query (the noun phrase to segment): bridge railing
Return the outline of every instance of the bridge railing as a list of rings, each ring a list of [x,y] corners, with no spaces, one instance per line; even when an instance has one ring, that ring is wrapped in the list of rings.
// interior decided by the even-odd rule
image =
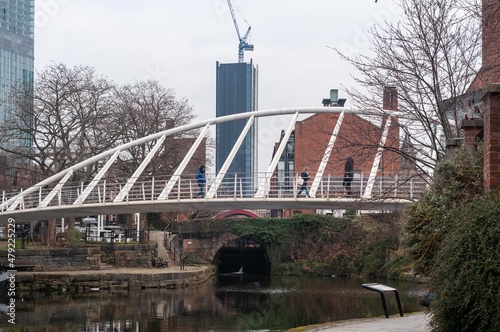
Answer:
[[[194,174],[189,174],[178,178],[172,186],[172,176],[140,177],[136,179],[110,180],[102,179],[96,183],[92,183],[92,190],[86,190],[88,183],[67,183],[57,189],[45,187],[28,194],[22,192],[3,192],[3,202],[20,193],[19,204],[15,205],[14,209],[42,208],[46,206],[58,206],[94,204],[104,204],[116,202],[170,200],[242,198],[252,198],[263,186],[265,194],[260,197],[279,198],[296,198],[300,186],[296,182],[296,174],[285,177],[273,176],[267,179],[265,173],[256,173],[253,177],[247,178],[233,174],[226,174],[223,179],[216,180],[215,174],[207,174],[207,181],[203,189],[205,196],[197,195],[200,190]],[[371,183],[370,198],[394,198],[417,199],[426,191],[427,183],[423,177],[417,176],[406,176],[394,174],[379,174]],[[345,197],[347,193],[343,185],[343,176],[329,174],[322,177],[317,184],[317,188],[313,194],[317,198],[328,198]],[[351,184],[353,197],[359,197],[363,196],[370,181],[368,177],[362,174],[357,174]],[[311,179],[308,183],[308,189],[312,189],[314,174],[310,174]],[[217,189],[209,190],[214,183],[218,184]],[[2,211],[6,210],[9,206],[3,205]]]

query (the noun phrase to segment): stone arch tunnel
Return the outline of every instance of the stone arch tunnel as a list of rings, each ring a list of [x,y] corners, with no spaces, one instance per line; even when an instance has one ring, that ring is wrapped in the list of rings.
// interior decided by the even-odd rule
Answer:
[[[271,266],[266,247],[258,241],[249,237],[245,237],[243,238],[237,238],[229,241],[218,250],[213,260],[213,264],[217,266],[217,274],[233,274],[244,273],[250,275],[269,275],[271,272]]]
[[[236,274],[241,271],[248,275],[269,275],[271,272],[271,264],[269,259],[267,247],[256,237],[249,234],[243,237],[235,233],[226,223],[229,222],[233,224],[234,220],[212,219],[184,222],[179,225],[178,234],[179,244],[185,257],[189,254],[189,260],[195,263],[214,264],[218,274]]]

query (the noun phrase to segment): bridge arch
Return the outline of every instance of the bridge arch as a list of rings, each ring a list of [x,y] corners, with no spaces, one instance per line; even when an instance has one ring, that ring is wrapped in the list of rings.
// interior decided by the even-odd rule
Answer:
[[[256,218],[260,217],[256,214],[250,211],[241,209],[236,209],[238,210],[232,210],[226,211],[215,216],[214,219],[220,219],[233,217],[238,216],[245,216],[251,218]]]
[[[231,241],[238,239],[241,236],[234,234],[231,233],[219,238],[217,242],[213,244],[213,245],[208,255],[207,259],[214,261],[216,258],[217,252],[224,246]],[[213,262],[216,263],[218,262]]]
[[[232,235],[220,240],[218,244],[214,246],[214,250],[212,263],[217,266],[217,274],[222,275],[246,274],[249,275],[269,275],[271,272],[271,264],[267,252],[267,247],[250,235],[242,237]]]
[[[121,145],[76,164],[20,192],[4,193],[0,207],[0,223],[5,224],[9,218],[14,218],[17,222],[89,215],[189,210],[219,210],[235,208],[243,206],[247,209],[291,209],[295,208],[316,209],[390,210],[399,209],[412,202],[411,196],[371,201],[371,192],[376,186],[371,174],[364,182],[364,195],[358,199],[338,199],[319,192],[315,199],[304,200],[295,196],[270,198],[271,182],[278,160],[274,157],[267,170],[260,175],[258,187],[253,197],[218,197],[217,189],[226,173],[222,169],[211,182],[205,199],[194,199],[192,182],[181,177],[195,145],[200,143],[210,127],[221,123],[247,119],[247,128],[254,124],[254,118],[288,115],[293,117],[285,134],[290,135],[298,115],[328,113],[373,115],[387,119],[387,124],[391,118],[401,116],[397,112],[365,111],[342,107],[313,107],[304,108],[275,109],[241,113],[205,120],[156,133]],[[143,175],[144,171],[155,154],[161,147],[167,137],[192,130],[201,130],[196,141],[174,173],[163,178]],[[121,153],[127,153],[130,148],[151,142],[151,150],[133,173],[119,183],[106,182],[106,174]],[[69,180],[74,172],[97,164],[97,174],[81,183],[70,183]],[[311,193],[322,185],[322,177],[318,172],[311,186]],[[274,156],[280,156],[287,141],[284,137]],[[373,165],[374,174],[378,168]],[[242,131],[241,136],[246,136]]]

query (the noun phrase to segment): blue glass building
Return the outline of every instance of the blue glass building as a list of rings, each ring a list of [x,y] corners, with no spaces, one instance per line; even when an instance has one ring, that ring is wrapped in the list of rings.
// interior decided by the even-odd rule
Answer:
[[[30,89],[33,90],[34,68],[34,0],[0,0],[0,125],[4,124],[9,114],[13,109],[13,105],[9,98],[12,87],[17,84],[21,84]],[[26,141],[22,144],[29,144]]]
[[[218,117],[245,112],[252,112],[257,110],[258,92],[258,71],[251,60],[250,63],[236,63],[224,64],[217,62],[216,75],[216,116]],[[244,141],[227,172],[224,182],[231,182],[235,176],[242,180],[243,194],[246,196],[252,195],[256,179],[253,176],[257,169],[258,162],[256,141],[257,135],[257,126],[255,123],[246,136]],[[219,172],[246,124],[247,120],[245,119],[216,125],[216,171]],[[233,186],[227,189],[232,191]]]

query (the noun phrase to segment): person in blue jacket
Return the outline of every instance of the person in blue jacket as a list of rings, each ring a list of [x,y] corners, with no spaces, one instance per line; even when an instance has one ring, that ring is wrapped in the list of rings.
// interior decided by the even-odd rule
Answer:
[[[197,197],[201,196],[203,199],[205,196],[205,189],[206,183],[205,170],[205,166],[203,165],[201,165],[197,171],[196,173],[196,177],[198,185],[200,189],[196,196]]]

